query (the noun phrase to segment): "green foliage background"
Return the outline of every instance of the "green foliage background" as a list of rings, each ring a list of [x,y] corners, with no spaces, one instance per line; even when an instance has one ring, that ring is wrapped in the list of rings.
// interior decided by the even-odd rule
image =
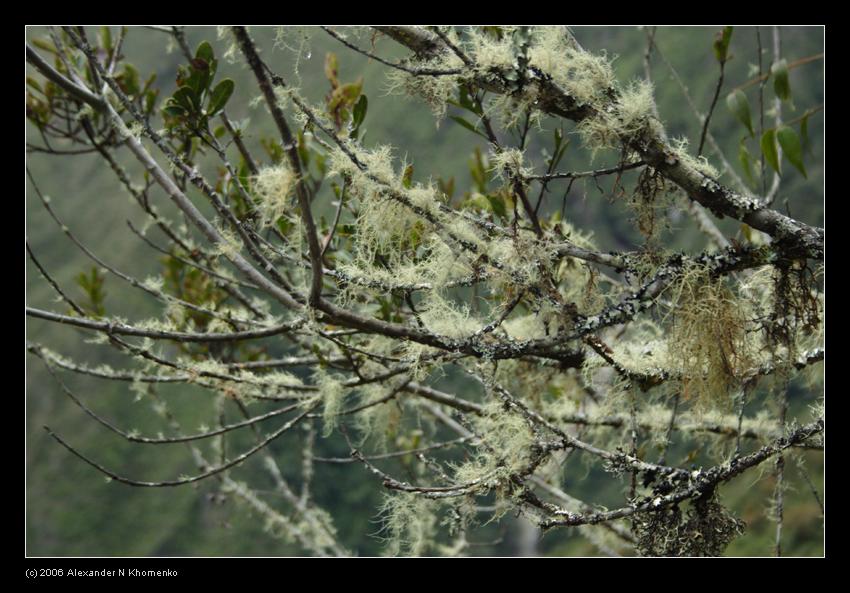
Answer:
[[[26,354],[26,554],[34,556],[117,556],[296,555],[300,550],[266,533],[261,522],[233,502],[217,502],[214,480],[176,489],[137,489],[110,483],[49,439],[41,427],[46,424],[103,463],[127,475],[161,480],[193,471],[189,455],[183,446],[132,446],[99,427],[68,401],[37,359]],[[271,66],[299,81],[304,94],[319,103],[329,87],[322,71],[326,51],[338,54],[340,78],[349,82],[362,74],[370,105],[365,127],[367,144],[388,143],[415,165],[416,179],[454,178],[460,193],[471,183],[467,159],[482,140],[448,119],[437,126],[426,104],[386,93],[385,67],[352,53],[319,30],[312,31],[296,69],[293,52],[274,48],[275,30],[255,27],[252,31]],[[124,220],[143,225],[143,217],[95,155],[59,157],[32,153],[26,163],[66,224],[94,251],[119,268],[141,278],[161,271],[158,256],[131,234]],[[381,487],[359,467],[316,464],[315,496],[334,516],[344,544],[362,556],[380,553],[376,513]],[[591,229],[602,249],[633,249],[640,241],[622,201],[609,199],[610,182],[601,182],[601,191],[592,183],[575,185],[567,198],[566,215],[578,228]],[[655,42],[678,70],[702,111],[707,109],[716,81],[717,65],[711,49],[715,28],[658,28]],[[770,555],[775,525],[767,519],[764,504],[774,486],[771,475],[744,475],[722,489],[723,498],[748,525],[748,535],[729,546],[729,555]],[[823,156],[823,112],[810,117],[811,153],[805,157],[809,180],[785,163],[783,189],[776,204],[807,224],[824,225]],[[46,214],[27,183],[26,232],[34,252],[63,287],[81,297],[73,278],[92,264],[66,240]],[[128,427],[155,434],[161,425],[146,403],[135,403],[127,385],[62,374],[64,380],[98,411]],[[725,92],[753,77],[749,65],[756,61],[755,28],[735,28],[725,86],[711,129],[734,163],[744,129],[724,105]],[[577,27],[575,36],[591,52],[607,51],[622,82],[642,75],[646,35],[635,28]],[[124,52],[144,76],[156,71],[163,98],[174,91],[176,68],[183,61],[178,51],[165,52],[169,39],[162,33],[131,27]],[[821,555],[823,531],[818,507],[805,488],[788,493],[786,521],[786,554]],[[259,94],[248,69],[221,61],[218,76],[234,78],[237,88],[227,110],[234,121],[250,118],[246,139],[259,156],[259,138],[273,136],[272,123],[262,109],[247,105]],[[81,361],[121,363],[121,358],[108,347],[86,344],[86,333],[28,318],[25,336]],[[700,129],[665,65],[655,57],[653,67],[658,110],[671,136],[687,135],[695,151]],[[786,121],[823,102],[823,60],[790,71],[795,113],[783,106]],[[110,314],[140,320],[156,313],[151,304],[114,277],[107,277],[105,306]],[[184,388],[163,390],[175,413],[188,428],[206,419],[211,407],[203,392]],[[783,28],[783,54],[789,62],[824,51],[822,28]],[[589,472],[577,465],[567,486],[577,494],[609,492],[612,506],[623,501],[617,483],[603,473]],[[562,530],[546,534],[540,545],[542,553],[561,555],[596,554],[596,550],[575,533]],[[666,238],[667,245],[686,250],[703,249],[704,239],[684,212],[672,212],[673,227]],[[28,259],[26,266],[26,303],[45,309],[57,309],[53,294]],[[516,544],[510,518],[505,527],[491,525],[481,530],[481,541],[502,539],[500,544],[472,548],[479,554],[512,554]],[[574,171],[616,164],[616,154],[599,155],[592,164],[574,137],[561,168]],[[297,439],[290,437],[274,444],[274,453],[295,477],[300,469]],[[212,28],[189,28],[190,47],[209,39],[220,56],[225,49]],[[345,446],[332,437],[318,440],[320,453],[344,456]],[[822,488],[821,454],[810,455],[807,467],[817,487]],[[376,45],[381,55],[400,56],[405,52],[383,38]],[[233,474],[263,479],[258,463],[248,463]],[[725,219],[718,224],[731,237],[739,224]],[[542,144],[532,143],[528,155],[537,162]],[[27,124],[27,141],[38,143],[37,130]],[[813,401],[798,390],[792,393],[792,402]],[[756,86],[747,91],[752,108],[757,106]],[[300,44],[301,34],[289,31],[288,43]],[[29,28],[27,38],[42,37],[45,30]],[[770,30],[762,27],[762,43],[769,48]],[[772,84],[765,88],[765,102],[773,103]],[[167,211],[165,197],[155,193],[155,202]],[[138,169],[122,151],[121,157],[138,176]],[[319,206],[327,208],[330,192],[325,191]],[[764,55],[765,69],[771,61],[769,50]]]

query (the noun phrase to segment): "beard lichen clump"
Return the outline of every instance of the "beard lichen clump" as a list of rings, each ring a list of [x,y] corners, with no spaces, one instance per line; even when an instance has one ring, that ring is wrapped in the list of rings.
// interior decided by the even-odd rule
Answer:
[[[602,109],[611,104],[610,97],[617,91],[616,79],[608,56],[589,53],[576,43],[567,27],[560,26],[516,27],[500,26],[496,27],[468,27],[462,39],[453,28],[444,28],[444,33],[469,60],[468,65],[453,51],[440,51],[412,61],[410,65],[423,71],[440,73],[436,75],[393,70],[388,76],[388,91],[421,97],[428,103],[438,120],[445,116],[448,102],[459,86],[466,83],[488,81],[493,84],[509,87],[510,92],[495,99],[490,112],[514,105],[513,116],[538,104],[541,97],[541,88],[537,81],[541,76],[549,79],[574,100],[578,106],[591,106],[599,111],[587,125],[587,133],[607,145],[619,134],[633,134],[646,125],[652,108],[652,88],[648,82],[636,82],[623,89],[613,109]],[[516,123],[508,109],[507,118]]]
[[[297,176],[289,167],[281,164],[262,168],[252,180],[253,190],[258,199],[257,208],[262,217],[261,224],[265,226],[273,224],[284,214],[291,203],[291,197],[297,181]]]
[[[726,285],[723,279],[712,278],[708,269],[698,265],[692,265],[684,268],[671,296],[673,303],[673,320],[668,343],[669,360],[680,377],[683,396],[707,407],[730,405],[736,392],[741,386],[756,357],[755,349],[748,338],[748,325],[743,304]]]
[[[717,169],[709,163],[705,156],[693,157],[689,151],[689,140],[684,137],[670,139],[670,148],[675,159],[682,162],[688,168],[693,169],[700,173],[704,176],[713,179],[717,179],[720,175]]]
[[[372,383],[361,386],[358,390],[359,394],[358,407],[362,407],[362,413],[354,415],[354,424],[359,433],[362,447],[368,440],[382,453],[388,453],[392,438],[397,432],[405,409],[408,404],[404,399],[400,401],[392,396],[401,390],[401,386],[397,381],[386,385]],[[423,377],[413,377],[418,380]]]
[[[440,74],[416,74],[398,69],[391,69],[387,75],[387,94],[402,94],[412,97],[420,97],[427,103],[430,108],[437,124],[443,119],[446,113],[449,101],[456,92],[459,84],[463,83],[466,79],[461,72],[465,63],[454,53],[449,51],[443,51],[423,59],[415,59],[408,64],[413,69],[420,71],[439,73]],[[452,31],[448,31],[447,35],[455,43],[460,43],[456,34]],[[459,72],[451,75],[450,72]]]
[[[594,55],[578,47],[566,27],[536,27],[532,35],[534,41],[528,51],[529,66],[552,77],[553,82],[575,101],[577,105],[593,107],[593,115],[584,119],[577,128],[584,142],[594,155],[598,150],[606,148],[620,149],[630,141],[637,139],[646,132],[659,124],[652,116],[654,109],[653,87],[650,82],[636,79],[623,88],[618,85],[609,58],[604,54]]]
[[[314,382],[319,392],[318,396],[322,404],[323,436],[327,437],[331,434],[336,426],[338,419],[338,415],[341,410],[346,393],[344,386],[340,381],[327,373],[323,370],[319,370],[314,377]]]
[[[554,82],[581,105],[591,105],[604,101],[607,93],[614,87],[616,78],[606,55],[595,55],[581,49],[574,41],[567,27],[535,27],[532,36],[534,41],[528,51],[529,65],[551,76]]]
[[[438,190],[432,185],[416,184],[412,187],[405,187],[403,176],[394,170],[392,150],[384,145],[371,150],[352,149],[357,159],[365,165],[364,169],[358,168],[342,150],[336,150],[332,155],[329,176],[338,175],[348,178],[351,196],[357,199],[359,208],[357,224],[359,242],[389,252],[410,242],[411,234],[414,230],[420,239],[434,231],[434,223],[440,218]],[[402,162],[401,171],[407,170],[407,164]]]
[[[578,129],[585,144],[594,154],[602,148],[620,149],[630,141],[637,139],[650,127],[654,101],[652,84],[646,81],[634,81],[620,91],[616,100],[599,104],[594,115],[585,119],[579,124]]]
[[[438,524],[436,513],[439,505],[437,502],[408,492],[399,492],[392,494],[386,495],[380,510],[387,546],[383,554],[389,556],[420,556],[424,554],[433,546]]]
[[[337,150],[331,156],[329,175],[340,175],[348,180],[348,191],[357,210],[356,239],[352,261],[340,263],[340,269],[353,278],[395,286],[430,283],[435,287],[470,272],[466,256],[455,255],[452,247],[460,239],[469,241],[469,224],[462,229],[456,224],[452,224],[440,210],[441,197],[437,187],[432,184],[405,184],[402,175],[396,173],[393,167],[391,150],[386,147],[379,147],[369,151],[350,147],[358,160],[366,165],[361,171],[343,151]],[[464,237],[458,237],[454,231],[465,231]],[[402,171],[408,168],[402,163]]]
[[[523,152],[518,149],[496,149],[495,146],[490,156],[490,169],[506,183],[512,183],[516,180],[523,180],[531,174],[531,169],[525,166],[525,158]]]
[[[449,300],[438,291],[430,291],[420,304],[420,318],[425,327],[430,331],[437,334],[459,339],[468,337],[481,329],[483,324],[475,318],[466,304],[456,304]]]
[[[482,495],[494,490],[500,499],[510,494],[510,476],[525,469],[530,461],[534,435],[526,421],[514,412],[505,409],[504,404],[494,401],[486,405],[483,413],[472,421],[475,433],[481,437],[474,459],[455,467],[455,479],[457,483],[471,485],[470,491]]]

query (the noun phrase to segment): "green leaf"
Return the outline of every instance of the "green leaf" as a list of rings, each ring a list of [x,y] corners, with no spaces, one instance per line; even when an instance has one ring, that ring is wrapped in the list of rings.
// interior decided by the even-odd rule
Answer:
[[[145,94],[145,104],[144,102],[145,113],[148,114],[152,113],[155,106],[155,103],[158,96],[158,89],[155,91],[147,91]]]
[[[569,140],[564,140],[563,134],[561,129],[557,128],[554,131],[554,153],[551,159],[547,163],[547,165],[551,170],[558,166],[558,165],[562,159],[569,144]]]
[[[796,168],[807,178],[807,174],[804,166],[802,145],[798,135],[791,127],[782,125],[776,132],[776,136],[786,158]]]
[[[455,181],[454,176],[447,181],[441,178],[437,179],[438,188],[448,201],[452,199],[455,189]]]
[[[739,149],[738,156],[741,166],[750,185],[755,185],[752,173],[752,158],[746,145],[746,139],[742,139],[739,145]]]
[[[490,204],[492,211],[499,217],[503,219],[507,218],[507,212],[504,200],[503,200],[502,196],[498,195],[493,196],[488,194],[486,197]]]
[[[476,110],[476,106],[470,95],[469,91],[466,85],[461,85],[459,93],[459,102],[462,107],[470,111],[475,112]]]
[[[735,116],[747,129],[752,137],[754,134],[752,124],[749,104],[746,95],[740,90],[735,90],[727,96],[726,102],[729,109]]]
[[[208,115],[211,116],[216,114],[223,110],[235,89],[235,83],[230,79],[225,79],[220,82],[213,90],[210,96],[207,112]]]
[[[483,194],[478,192],[474,192],[460,204],[461,209],[477,209],[488,212],[492,212],[494,208],[493,201]]]
[[[412,178],[414,170],[413,165],[407,165],[403,173],[402,180],[402,186],[409,189],[412,185]]]
[[[124,65],[124,71],[121,77],[121,81],[125,90],[128,95],[135,96],[140,94],[140,88],[139,83],[140,79],[138,71],[132,64],[126,63]]]
[[[780,173],[779,161],[776,140],[776,134],[774,130],[768,130],[762,136],[760,144],[762,152],[767,163],[778,173]]]
[[[45,51],[58,55],[58,52],[55,46],[52,42],[42,39],[32,39],[32,44],[36,47]]]
[[[111,53],[112,47],[112,40],[110,28],[107,26],[102,26],[100,32],[101,42],[102,46],[106,51]]]
[[[196,70],[207,71],[209,70],[209,63],[205,60],[197,58],[193,58],[190,62],[191,67]]]
[[[473,155],[469,162],[469,166],[470,174],[477,188],[480,193],[486,193],[489,179],[487,169],[480,149],[477,145],[474,150]]]
[[[213,48],[208,41],[201,42],[196,50],[195,57],[197,59],[204,60],[208,65],[214,59],[214,55]]]
[[[451,119],[459,124],[463,127],[480,136],[486,140],[488,140],[487,136],[483,133],[475,128],[475,126],[463,118],[459,116],[450,116],[450,120]]]
[[[773,64],[771,68],[771,73],[774,78],[774,90],[777,97],[783,101],[787,101],[791,96],[787,61],[785,59],[781,59]]]
[[[315,161],[319,176],[321,178],[325,176],[327,169],[326,156],[316,151],[315,156]]]
[[[43,93],[42,89],[40,85],[34,78],[30,77],[26,77],[26,84],[30,86],[37,91],[43,94]]]
[[[190,88],[193,92],[199,106],[200,106],[202,96],[208,88],[211,81],[211,77],[209,68],[203,69],[197,69],[193,67],[190,74],[181,88]]]
[[[142,90],[142,94],[148,92],[151,88],[157,77],[156,73],[152,73],[147,79]],[[158,93],[160,89],[153,89]]]
[[[330,83],[332,88],[336,89],[339,85],[338,76],[338,60],[336,54],[332,52],[327,52],[325,60],[324,69],[325,74]]]
[[[176,90],[172,98],[175,102],[189,112],[194,113],[198,110],[199,104],[198,106],[199,101],[195,92],[191,87],[185,86]]]
[[[353,114],[352,126],[355,131],[358,130],[365,119],[368,107],[368,101],[366,95],[361,95],[354,107]]]
[[[806,113],[802,118],[800,128],[800,133],[804,152],[810,152],[810,140],[808,132],[808,127],[809,117],[812,113]]]
[[[347,106],[355,104],[362,92],[363,81],[362,77],[353,83],[347,83],[341,86],[339,90]]]
[[[300,161],[304,164],[305,167],[308,167],[310,162],[310,152],[303,130],[300,130],[297,135],[297,149],[299,156]]]
[[[205,88],[210,88],[211,84],[214,79],[217,69],[218,60],[214,59],[208,63],[208,68],[207,75],[208,77],[205,83]]]
[[[332,92],[327,104],[328,113],[332,115],[340,123],[347,121],[349,116],[351,107],[356,103],[362,91],[363,80],[361,76],[355,83],[347,83],[338,87]]]
[[[83,272],[79,273],[76,278],[76,282],[88,298],[89,302],[84,304],[84,308],[88,310],[87,312],[95,317],[101,317],[105,314],[104,301],[107,293],[104,290],[104,277],[96,267],[92,267],[89,275]]]
[[[174,103],[169,103],[163,108],[163,112],[172,117],[182,117],[188,114],[187,113],[186,109],[181,106]]]
[[[145,113],[149,114],[153,113],[153,109],[156,104],[156,100],[159,95],[159,89],[153,91],[147,91],[145,94]]]
[[[717,33],[713,46],[716,59],[721,63],[725,63],[728,58],[728,49],[732,35],[733,27],[731,26],[727,26]]]

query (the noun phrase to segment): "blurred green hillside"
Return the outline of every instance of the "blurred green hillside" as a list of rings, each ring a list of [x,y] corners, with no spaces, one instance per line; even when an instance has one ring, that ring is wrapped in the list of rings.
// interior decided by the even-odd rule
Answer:
[[[96,424],[68,400],[37,358],[25,353],[27,392],[26,554],[33,556],[114,556],[297,555],[301,550],[268,534],[260,521],[234,502],[219,503],[214,480],[175,489],[137,489],[105,482],[102,476],[53,442],[41,427],[46,424],[103,463],[125,475],[157,480],[192,472],[191,457],[183,446],[130,445]],[[386,67],[351,52],[319,30],[286,30],[281,43],[274,28],[253,28],[253,33],[270,65],[299,86],[309,99],[320,104],[329,87],[322,68],[327,51],[338,55],[340,78],[348,82],[362,75],[369,100],[365,144],[396,146],[395,156],[413,164],[415,180],[455,179],[458,194],[470,188],[469,158],[476,147],[487,150],[483,140],[446,118],[437,126],[427,104],[387,93]],[[160,256],[131,233],[126,220],[141,228],[146,219],[96,155],[58,156],[31,153],[26,164],[64,223],[79,239],[108,262],[140,279],[161,272]],[[363,556],[381,552],[376,516],[381,486],[360,467],[318,465],[315,496],[333,515],[345,546]],[[611,197],[611,181],[575,183],[566,198],[565,216],[579,228],[592,230],[601,250],[632,249],[642,244],[624,201]],[[706,111],[717,79],[717,63],[711,51],[716,28],[661,28],[654,42],[680,74],[700,109]],[[35,254],[60,285],[77,297],[83,296],[73,279],[94,265],[65,238],[43,209],[27,181],[25,211],[26,233]],[[824,112],[810,117],[811,153],[806,156],[807,179],[785,162],[783,186],[775,206],[807,223],[824,226]],[[61,378],[94,409],[123,426],[154,435],[160,428],[159,419],[146,402],[136,402],[128,384],[63,373]],[[726,92],[754,77],[753,64],[757,60],[755,28],[736,27],[723,91],[710,128],[737,171],[739,142],[745,131],[724,105]],[[770,555],[774,528],[754,491],[771,492],[773,479],[766,473],[758,478],[747,474],[723,488],[723,496],[756,536],[735,542],[727,552],[734,555]],[[645,32],[634,28],[576,27],[575,35],[589,52],[607,52],[622,83],[644,75]],[[176,71],[183,59],[164,33],[131,27],[123,52],[143,76],[155,72],[164,98],[174,92]],[[235,80],[237,90],[227,109],[235,122],[248,121],[245,138],[255,155],[262,155],[261,139],[274,137],[272,122],[262,106],[251,107],[258,93],[251,74],[241,63],[220,62],[219,73]],[[94,366],[102,361],[121,367],[122,357],[107,346],[90,343],[86,332],[27,318],[26,338]],[[655,56],[652,65],[658,111],[671,136],[687,136],[694,151],[701,130],[665,64]],[[802,487],[789,493],[787,531],[799,537],[784,544],[788,555],[821,555],[823,527],[810,494]],[[796,111],[783,107],[786,121],[824,102],[824,61],[819,59],[789,71]],[[107,276],[105,305],[110,313],[136,321],[155,315],[157,307],[119,279]],[[213,407],[200,390],[163,388],[174,414],[191,430],[208,418]],[[789,62],[825,51],[822,28],[783,28],[782,51]],[[685,212],[674,209],[669,214],[673,224],[664,240],[667,245],[690,252],[705,248],[705,239]],[[542,553],[576,555],[597,553],[584,539],[564,530],[547,533],[540,545]],[[26,304],[65,312],[28,257],[26,261]],[[611,505],[623,499],[613,480],[577,466],[571,484],[577,493],[611,491]],[[560,169],[580,171],[617,164],[617,154],[598,154],[594,160],[573,140]],[[502,540],[496,545],[473,548],[475,554],[513,554],[516,528],[508,520],[506,529],[493,525],[481,531],[481,539]],[[274,444],[273,452],[286,472],[299,475],[297,439],[291,436]],[[542,169],[541,151],[552,136],[553,120],[545,119],[527,154]],[[227,47],[212,28],[188,28],[190,47],[208,39],[222,56]],[[346,444],[333,437],[319,441],[319,451],[329,456],[345,456]],[[822,455],[811,454],[806,468],[817,487],[822,489]],[[375,48],[383,56],[400,57],[406,53],[389,39],[377,39]],[[263,479],[259,461],[234,470],[234,477],[251,476],[255,484]],[[174,220],[179,219],[162,192],[153,191],[154,202]],[[560,210],[565,183],[556,187],[545,208]],[[739,232],[740,223],[723,219],[718,224],[729,237]],[[140,167],[122,151],[122,163],[140,179]],[[329,213],[330,193],[326,187],[317,203]],[[41,143],[36,129],[27,124],[27,142]],[[756,85],[746,90],[752,107],[759,105]],[[45,37],[44,29],[29,28],[27,38]],[[763,91],[766,104],[773,104],[772,84]],[[770,30],[762,27],[762,44],[769,49]],[[798,388],[795,401],[812,401]],[[772,53],[765,51],[764,67],[769,68]],[[358,43],[367,47],[372,41],[367,34]],[[720,168],[708,149],[709,160]]]

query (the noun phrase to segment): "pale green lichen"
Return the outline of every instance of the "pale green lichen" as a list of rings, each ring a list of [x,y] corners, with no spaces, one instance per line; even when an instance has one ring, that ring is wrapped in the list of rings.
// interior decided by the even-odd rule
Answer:
[[[300,71],[302,62],[312,58],[311,38],[317,29],[315,27],[299,26],[288,26],[286,27],[276,27],[275,34],[274,44],[276,48],[290,51],[294,56],[293,65],[294,76],[297,84],[301,86],[302,81]]]
[[[653,91],[651,83],[642,80],[633,82],[620,92],[616,100],[602,103],[592,116],[586,118],[579,123],[578,130],[586,146],[595,154],[598,150],[606,148],[620,149],[631,141],[637,139],[648,129],[653,111]]]
[[[680,375],[683,396],[704,405],[731,405],[732,397],[753,365],[756,354],[748,337],[749,328],[743,302],[726,286],[724,279],[714,279],[705,267],[694,265],[684,269],[669,295],[673,303],[672,315],[673,321],[668,343],[668,355],[673,366]]]
[[[438,522],[436,513],[439,507],[437,502],[418,496],[414,493],[400,492],[385,496],[380,513],[383,524],[382,532],[386,534],[387,547],[384,555],[395,556],[401,554],[408,556],[419,556],[425,554],[434,543],[434,538],[437,532]]]
[[[513,69],[516,59],[515,50],[511,37],[512,27],[502,27],[502,34],[498,36],[487,33],[478,28],[469,28],[467,48],[477,68],[481,74],[486,74],[492,70]]]
[[[454,467],[456,481],[460,484],[473,484],[473,490],[482,493],[502,487],[508,476],[526,467],[529,463],[534,436],[526,420],[516,413],[510,413],[501,403],[492,401],[485,405],[484,412],[473,420],[475,433],[481,436],[481,442],[476,449],[475,457],[469,461]]]
[[[84,104],[74,116],[75,121],[80,121],[84,119],[91,119],[95,113],[93,107],[88,104]]]
[[[327,437],[332,433],[337,424],[339,411],[340,413],[346,392],[345,388],[342,383],[338,379],[322,370],[315,373],[314,380],[315,384],[319,392],[318,396],[322,403],[323,436]]]
[[[458,75],[418,75],[399,70],[391,70],[387,75],[387,94],[403,94],[421,98],[428,104],[437,123],[445,116],[449,99],[453,97],[462,78]],[[432,58],[427,60],[415,62],[414,68],[436,71],[451,71],[460,69],[464,64],[456,55],[450,52],[443,52]]]
[[[395,173],[392,162],[393,158],[391,147],[383,145],[367,150],[348,145],[347,148],[352,155],[337,147],[328,156],[328,176],[342,176],[350,179],[352,188],[365,197],[376,193],[380,193],[382,189],[381,185],[397,188],[401,187],[401,179]],[[363,170],[352,160],[351,155],[365,165]]]
[[[431,361],[434,355],[441,351],[437,349],[414,341],[405,341],[403,344],[403,359],[408,366],[408,372],[412,379],[416,381],[423,381],[430,375],[433,365]]]
[[[493,97],[484,105],[485,115],[496,121],[504,130],[517,129],[520,125],[525,126],[527,117],[527,124],[530,129],[542,130],[544,114],[536,108],[539,104],[538,97],[532,86],[522,95],[501,95]]]
[[[595,268],[584,262],[574,258],[566,257],[561,260],[556,269],[554,278],[558,283],[559,292],[562,296],[564,302],[574,304],[578,313],[582,315],[594,315],[600,313],[607,302],[606,296],[599,286],[599,275]]]
[[[472,272],[467,256],[455,254],[448,245],[438,237],[432,235],[427,241],[422,254],[405,257],[398,251],[391,252],[387,255],[365,242],[357,245],[352,261],[338,263],[338,269],[352,279],[354,284],[372,283],[376,282],[387,288],[429,285],[432,290],[439,289],[453,280],[466,277]],[[374,264],[380,252],[385,265],[379,266]],[[360,293],[359,286],[350,286],[356,294]],[[352,295],[343,295],[342,301],[346,301]]]
[[[476,246],[477,249],[485,250],[489,242],[486,238],[482,237],[478,228],[471,222],[465,219],[463,213],[460,213],[454,217],[444,222],[445,235],[453,241],[462,241]]]
[[[161,276],[148,276],[141,284],[147,289],[154,292],[161,292],[163,287],[164,281]]]
[[[553,259],[554,251],[552,245],[538,240],[535,234],[529,230],[520,230],[512,237],[494,239],[486,246],[487,254],[491,261],[499,262],[500,266],[491,270],[491,286],[497,291],[510,296],[515,295],[517,290],[522,290],[536,284],[541,281],[541,268]]]
[[[565,328],[566,319],[564,319],[563,314],[551,305],[544,305],[533,313],[522,315],[516,315],[502,323],[502,327],[510,337],[519,340],[541,339],[549,335],[554,335]]]
[[[365,384],[358,390],[360,394],[358,406],[364,408],[354,418],[355,425],[362,436],[362,440],[373,439],[379,449],[385,451],[387,447],[388,436],[395,428],[398,421],[398,405],[395,401],[387,400],[387,396],[396,388],[391,385],[387,386],[379,383]]]
[[[428,330],[434,333],[455,338],[463,338],[471,335],[480,329],[483,325],[479,320],[475,319],[468,307],[464,304],[457,304],[450,301],[436,291],[430,291],[421,304],[420,309],[420,318]]]
[[[567,27],[536,27],[531,35],[534,41],[528,52],[529,64],[553,77],[553,81],[580,104],[594,105],[604,102],[607,94],[615,85],[615,77],[609,61],[605,55],[594,55],[574,45]]]
[[[222,55],[222,58],[229,64],[235,64],[239,58],[240,54],[235,38],[232,34],[230,27],[221,26],[217,26],[217,37],[219,41],[227,40],[228,42],[225,50]]]
[[[238,256],[243,248],[243,244],[240,237],[235,232],[228,228],[217,228],[221,240],[216,243],[212,254],[215,256],[224,256],[226,259],[231,260]]]
[[[704,156],[694,157],[688,151],[689,142],[687,138],[675,138],[671,140],[670,145],[674,157],[687,167],[695,170],[705,176],[715,179],[720,176],[716,168],[712,166]]]
[[[440,209],[442,197],[437,187],[432,184],[411,183],[393,169],[391,151],[384,146],[369,151],[353,148],[355,158],[367,165],[366,172],[357,167],[343,151],[335,151],[330,157],[330,174],[346,176],[349,181],[349,194],[357,208],[356,238],[351,260],[339,263],[339,269],[358,284],[380,283],[384,287],[391,287],[429,283],[435,288],[471,272],[468,256],[456,254],[458,241],[476,243],[481,241],[473,226],[461,217],[448,218]],[[402,172],[409,167],[402,163]],[[351,294],[343,294],[346,300]]]
[[[252,180],[252,188],[258,199],[257,210],[261,213],[262,219],[260,223],[265,226],[275,223],[292,204],[292,194],[297,182],[297,176],[288,166],[282,165],[263,167]]]
[[[513,148],[508,148],[504,149],[494,149],[490,156],[490,167],[501,179],[507,183],[512,183],[516,180],[522,180],[529,176],[532,172],[531,168],[525,166],[524,155],[521,150]]]

